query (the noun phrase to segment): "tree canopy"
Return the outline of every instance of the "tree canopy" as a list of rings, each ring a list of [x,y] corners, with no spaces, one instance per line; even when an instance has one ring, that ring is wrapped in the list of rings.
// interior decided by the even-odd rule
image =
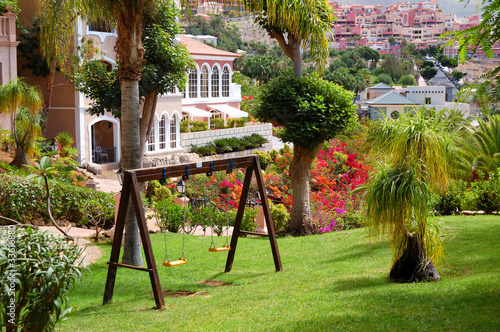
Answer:
[[[276,124],[285,128],[281,138],[286,142],[290,142],[313,149],[320,144],[334,137],[344,128],[356,122],[355,111],[356,107],[352,105],[354,95],[340,86],[322,79],[315,74],[307,74],[300,78],[296,78],[286,75],[272,81],[261,88],[260,103],[254,116],[262,121]]]

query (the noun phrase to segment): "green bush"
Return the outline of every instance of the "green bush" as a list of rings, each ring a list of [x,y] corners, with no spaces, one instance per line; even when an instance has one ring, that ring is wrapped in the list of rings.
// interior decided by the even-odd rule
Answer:
[[[0,215],[22,222],[37,219],[48,221],[47,207],[45,198],[46,196],[45,188],[38,184],[19,176],[7,174],[0,174]],[[81,210],[91,201],[99,200],[105,201],[107,206],[111,206],[112,211],[106,214],[112,216],[106,219],[104,228],[110,228],[114,223],[114,200],[112,194],[106,193],[60,181],[56,181],[51,188],[51,209],[53,217],[57,220],[62,220],[79,223],[81,225],[92,226],[82,220]]]
[[[434,208],[437,214],[444,216],[445,215],[450,215],[457,214],[461,213],[464,200],[464,194],[467,190],[467,185],[463,180],[451,183],[448,187],[446,191],[440,195],[435,203]]]
[[[208,130],[208,123],[204,121],[200,120],[194,120],[196,121],[192,121],[192,125],[191,132],[195,132],[206,131]]]
[[[66,147],[69,147],[73,145],[75,141],[74,140],[72,136],[67,132],[61,132],[55,137],[56,143],[60,146],[61,150]]]
[[[241,230],[246,231],[254,231],[256,227],[255,220],[257,216],[258,210],[257,208],[251,207],[246,207],[244,213],[241,226]]]
[[[161,230],[168,230],[169,232],[176,233],[178,232],[180,228],[184,226],[185,222],[192,219],[191,211],[189,207],[182,207],[174,202],[172,199],[158,199],[153,206],[154,216],[159,222],[159,226]]]
[[[190,124],[191,120],[187,119],[183,120],[182,120],[179,125],[180,131],[181,133],[185,133],[190,132]]]
[[[476,210],[484,211],[485,214],[490,214],[495,211],[500,211],[500,179],[497,172],[491,172],[490,177],[486,178],[480,171],[479,176],[480,180],[471,183],[470,188],[475,204]]]
[[[280,234],[284,233],[288,227],[289,222],[290,220],[290,215],[286,208],[283,204],[276,204],[276,205],[271,202],[269,204],[271,214],[275,227],[275,231]]]
[[[224,119],[222,118],[214,118],[210,120],[212,124],[213,124],[215,129],[223,129],[225,128]]]
[[[262,170],[265,170],[270,163],[272,163],[273,159],[271,159],[271,154],[267,152],[259,151],[254,151],[254,155],[255,154],[258,156],[260,165]]]
[[[386,85],[392,86],[393,82],[393,81],[390,75],[384,73],[377,76],[378,82],[381,83],[388,84]]]
[[[16,331],[20,329],[24,331],[53,331],[57,322],[64,318],[70,312],[69,303],[69,293],[75,281],[81,277],[80,267],[78,265],[80,250],[77,245],[69,242],[65,239],[37,229],[12,227],[0,229],[0,243],[5,244],[0,247],[0,279],[2,287],[0,306],[0,321],[2,325],[7,327],[7,331]]]
[[[236,119],[236,127],[245,127],[245,123],[249,121],[248,117],[244,117],[246,118],[240,118]]]
[[[397,83],[398,84],[402,86],[412,86],[417,85],[415,78],[411,75],[404,75],[402,76],[401,76]]]
[[[204,121],[200,120],[197,120],[193,121],[188,119],[184,119],[180,124],[180,132],[194,132],[207,131],[208,129],[208,123]]]
[[[234,128],[237,122],[237,119],[235,118],[229,118],[227,122],[227,124],[226,128]]]

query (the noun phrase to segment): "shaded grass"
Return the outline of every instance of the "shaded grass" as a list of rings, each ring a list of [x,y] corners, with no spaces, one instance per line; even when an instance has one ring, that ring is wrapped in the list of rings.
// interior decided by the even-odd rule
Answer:
[[[110,305],[101,306],[111,245],[100,245],[105,255],[86,272],[71,294],[71,303],[77,307],[67,321],[60,323],[57,330],[86,331],[317,331],[324,330],[379,331],[466,331],[500,331],[500,245],[497,234],[500,227],[500,216],[456,216],[437,219],[442,224],[447,261],[438,267],[443,281],[431,283],[396,284],[387,279],[392,258],[390,248],[386,241],[369,239],[364,229],[298,238],[278,238],[284,271],[276,274],[268,239],[240,238],[232,271],[224,274],[226,253],[208,253],[210,237],[186,236],[186,252],[188,264],[173,268],[160,267],[164,257],[163,234],[151,235],[163,290],[173,291],[207,292],[201,296],[165,298],[166,311],[151,310],[155,305],[148,273],[124,269],[118,269],[113,301]],[[180,255],[182,235],[168,233],[169,255],[174,258]],[[203,279],[233,284],[225,287],[200,284]],[[223,238],[216,239],[223,244]]]

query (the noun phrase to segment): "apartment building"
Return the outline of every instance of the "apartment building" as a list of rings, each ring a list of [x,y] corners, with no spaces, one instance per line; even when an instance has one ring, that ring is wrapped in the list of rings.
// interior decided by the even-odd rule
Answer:
[[[332,45],[337,49],[343,49],[360,45],[368,46],[381,52],[399,54],[401,45],[389,45],[387,41],[389,37],[393,37],[397,41],[405,40],[409,43],[414,43],[419,48],[423,48],[444,43],[440,40],[441,35],[449,31],[458,31],[479,24],[479,20],[477,16],[457,21],[450,15],[445,14],[440,10],[436,0],[413,3],[405,2],[399,2],[389,5],[384,11],[381,5],[374,6],[348,5],[341,5],[337,2],[329,2],[336,17],[336,23],[333,27],[333,37],[335,41]]]

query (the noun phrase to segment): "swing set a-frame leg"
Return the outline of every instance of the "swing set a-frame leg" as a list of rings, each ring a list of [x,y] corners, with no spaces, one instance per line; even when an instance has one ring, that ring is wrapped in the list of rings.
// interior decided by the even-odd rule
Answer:
[[[112,299],[118,266],[143,271],[145,271],[149,273],[156,304],[156,308],[162,310],[165,308],[165,304],[162,290],[150,240],[145,217],[144,210],[142,205],[137,181],[133,175],[128,174],[125,178],[124,184],[122,191],[117,219],[115,232],[108,269],[103,304],[110,303]],[[147,264],[147,268],[145,268],[118,263],[126,217],[127,210],[129,206],[129,198],[133,203],[136,217],[138,222],[138,226],[143,246],[145,256]]]
[[[252,173],[255,173],[260,197],[267,197],[265,192],[264,183],[260,167],[256,156],[256,160],[253,166],[247,167],[240,200],[230,245],[230,250],[227,258],[225,270],[226,273],[231,271],[237,245],[238,239],[241,234],[247,234],[263,236],[268,236],[270,241],[272,251],[275,265],[276,272],[282,271],[282,266],[279,252],[277,244],[274,223],[271,216],[267,198],[262,201],[264,216],[266,221],[266,225],[268,230],[268,234],[262,234],[254,232],[242,231],[241,228],[245,207],[248,196],[252,175]]]

